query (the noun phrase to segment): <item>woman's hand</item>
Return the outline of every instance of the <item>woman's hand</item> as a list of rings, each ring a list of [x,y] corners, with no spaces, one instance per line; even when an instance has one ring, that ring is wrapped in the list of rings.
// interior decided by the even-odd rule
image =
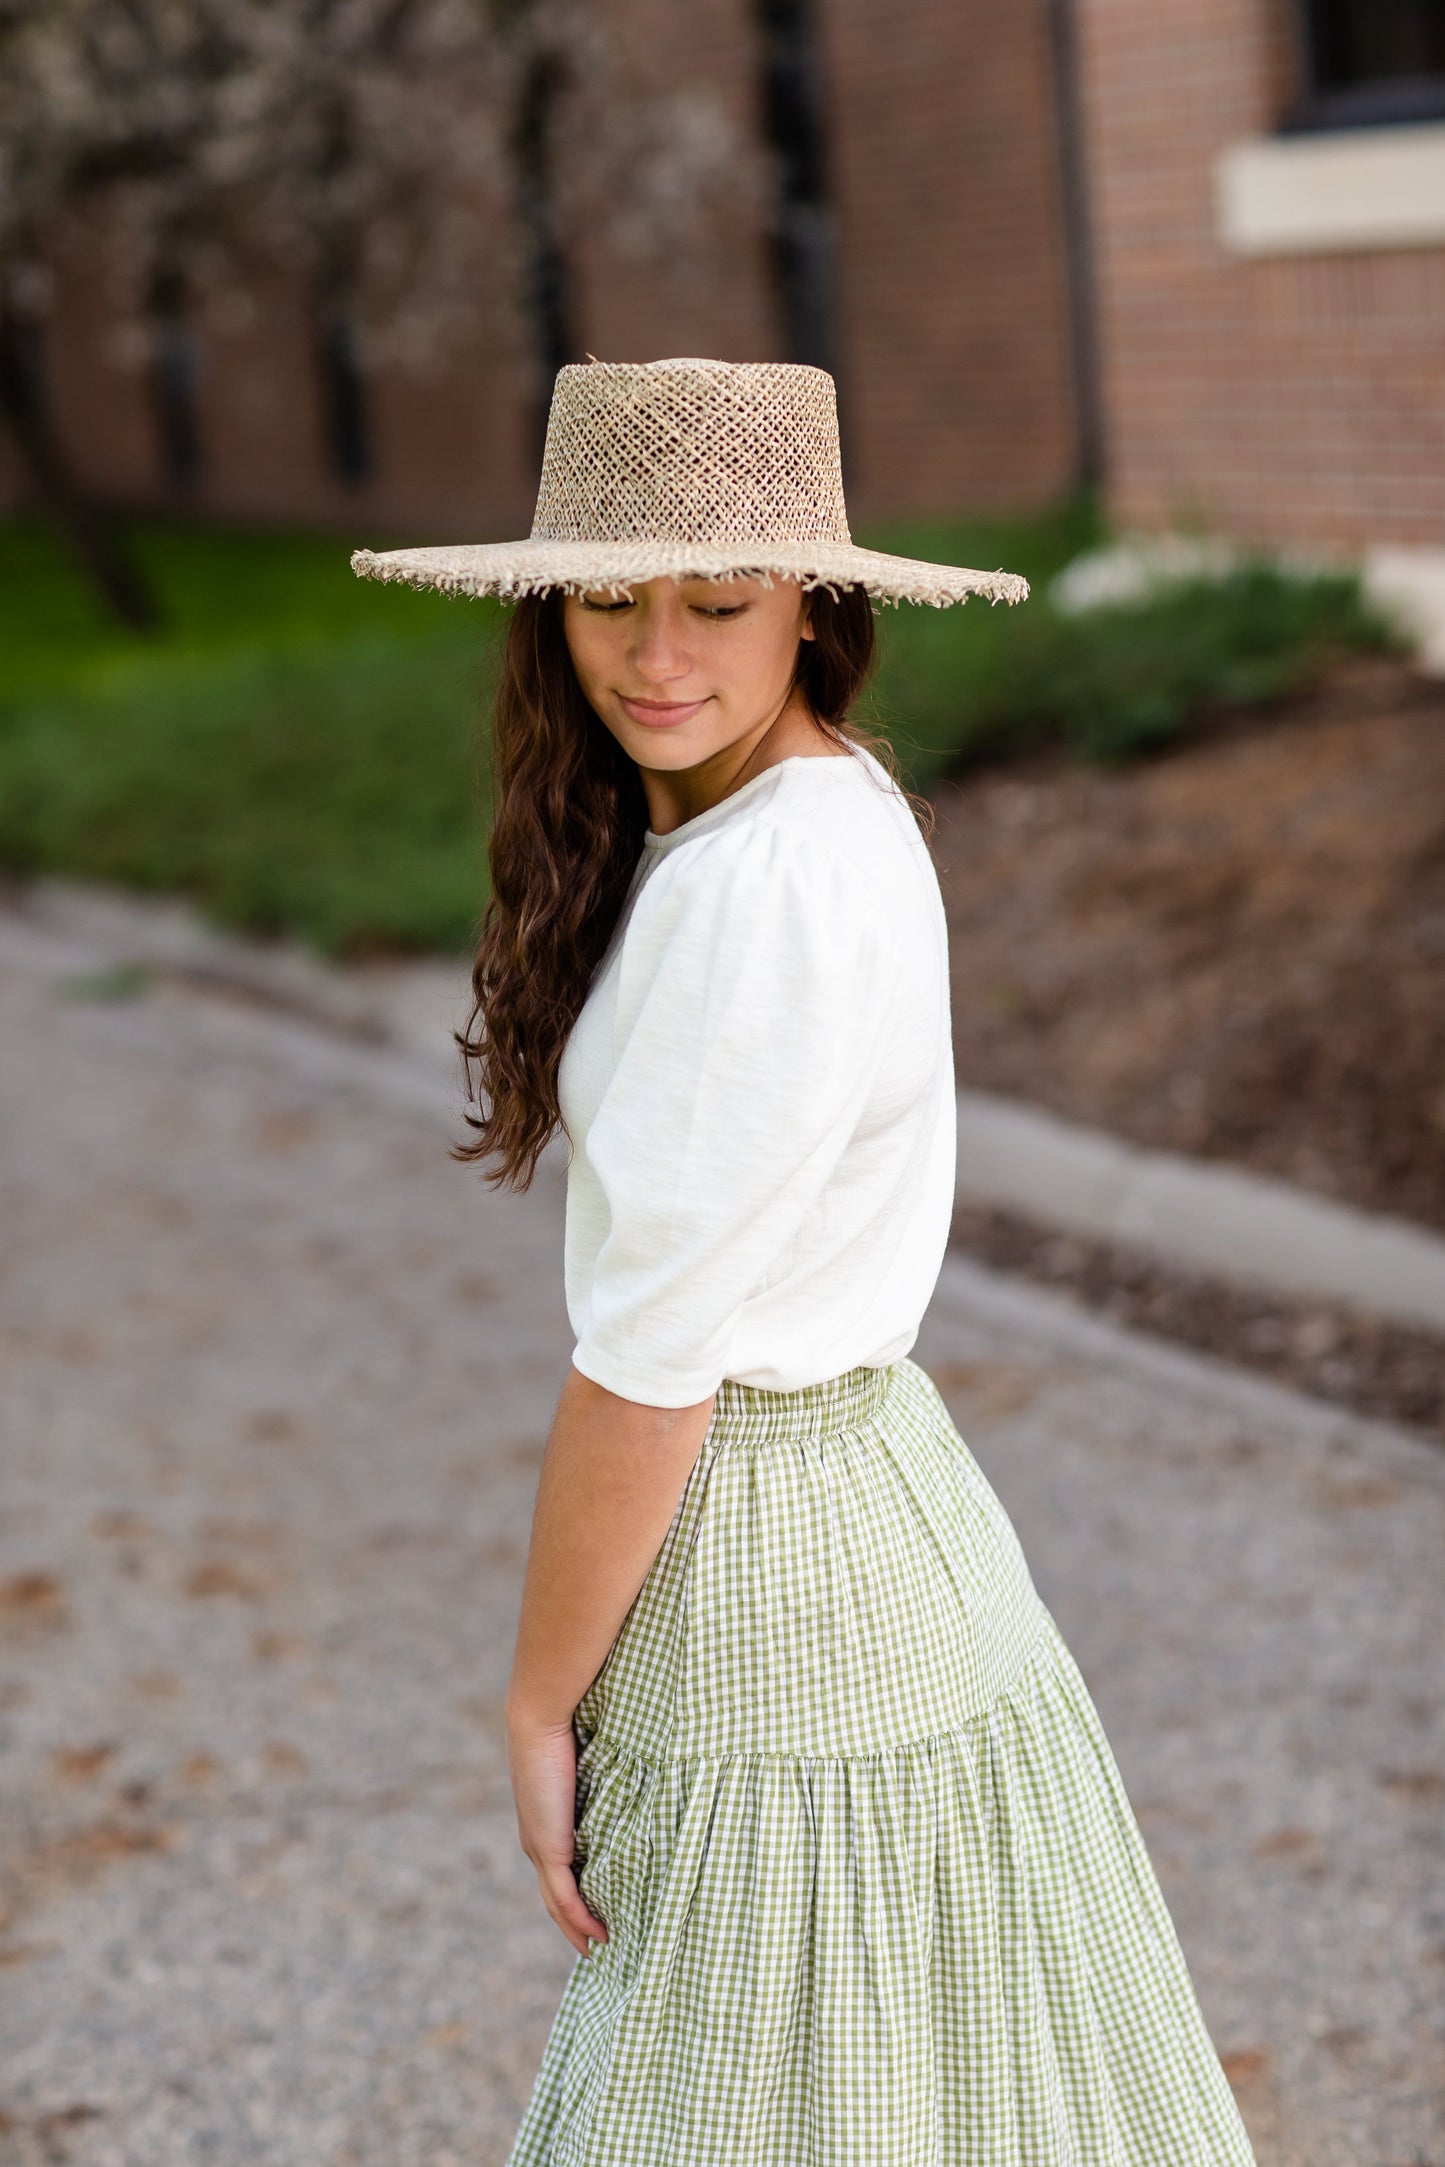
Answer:
[[[509,1760],[522,1849],[536,1868],[547,1910],[580,1954],[589,1939],[608,1941],[607,1927],[583,1903],[573,1869],[577,1761],[573,1717],[589,1686],[597,1679],[662,1543],[706,1434],[714,1397],[683,1410],[657,1407],[612,1394],[572,1366],[562,1390],[540,1471],[511,1677],[504,1695]]]
[[[507,1712],[507,1751],[521,1847],[537,1871],[543,1900],[550,1915],[580,1954],[588,1954],[588,1937],[602,1942],[609,1938],[605,1923],[592,1914],[582,1899],[573,1867],[576,1776],[576,1740],[570,1721],[565,1726],[543,1723]]]

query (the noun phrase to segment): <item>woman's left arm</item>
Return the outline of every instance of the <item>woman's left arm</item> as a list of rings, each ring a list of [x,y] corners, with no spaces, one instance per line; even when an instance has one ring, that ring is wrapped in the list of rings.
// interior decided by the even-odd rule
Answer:
[[[573,1368],[561,1392],[539,1478],[512,1671],[505,1698],[508,1755],[522,1849],[536,1868],[547,1910],[575,1948],[585,1955],[588,1937],[606,1940],[606,1925],[586,1909],[573,1872],[576,1754],[572,1714],[603,1663],[660,1547],[707,1431],[716,1395],[684,1408],[652,1406],[619,1396]]]

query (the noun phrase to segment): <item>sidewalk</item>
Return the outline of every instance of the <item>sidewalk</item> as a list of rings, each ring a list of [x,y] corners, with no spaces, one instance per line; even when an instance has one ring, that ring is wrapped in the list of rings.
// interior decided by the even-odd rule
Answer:
[[[0,917],[4,1415],[0,1587],[9,1749],[0,2158],[9,2167],[500,2167],[574,1953],[545,1916],[516,1841],[498,1716],[541,1447],[570,1346],[560,1292],[560,1155],[524,1199],[494,1192],[445,1155],[455,1110],[437,1057],[369,1046],[162,978],[130,999],[85,998],[66,981],[103,961],[84,945]],[[1101,1708],[1263,2167],[1421,2167],[1445,2154],[1438,2016],[1445,1962],[1438,1862],[1445,1766],[1439,1721],[1437,1564],[1445,1537],[1445,1459],[1432,1447],[1098,1325],[1049,1295],[949,1262],[918,1348],[1004,1500]]]

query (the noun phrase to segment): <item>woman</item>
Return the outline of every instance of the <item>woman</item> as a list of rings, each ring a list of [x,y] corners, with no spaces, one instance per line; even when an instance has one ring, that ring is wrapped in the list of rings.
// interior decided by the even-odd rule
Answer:
[[[575,1345],[540,1478],[505,1716],[519,1833],[550,1915],[578,1952],[506,2167],[1250,2167],[1252,2154],[1098,1716],[997,1498],[910,1350],[943,1259],[953,1195],[955,1121],[945,918],[927,846],[888,761],[847,715],[873,659],[872,596],[942,603],[1027,596],[1018,576],[920,564],[855,547],[844,514],[831,378],[812,368],[672,361],[564,369],[557,380],[534,531],[525,543],[355,556],[366,575],[516,597],[496,711],[493,877],[465,1046],[483,1087],[468,1155],[520,1187],[559,1125],[569,1144],[564,1276]]]

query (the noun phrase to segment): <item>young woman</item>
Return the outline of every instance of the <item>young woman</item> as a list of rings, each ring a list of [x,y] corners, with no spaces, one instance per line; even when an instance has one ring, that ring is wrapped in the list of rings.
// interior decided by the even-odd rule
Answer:
[[[955,1116],[945,918],[926,842],[888,759],[847,713],[873,662],[873,595],[937,602],[1025,597],[1017,576],[919,564],[855,547],[843,510],[831,379],[811,368],[678,361],[565,369],[558,378],[534,532],[525,543],[356,555],[364,574],[516,597],[495,713],[493,873],[466,1049],[482,1089],[468,1156],[520,1187],[559,1127],[569,1146],[564,1276],[575,1345],[542,1468],[505,1714],[519,1833],[550,1915],[578,1952],[506,2167],[1252,2167],[1252,2153],[1097,1713],[994,1492],[910,1350],[942,1262],[953,1197]]]

